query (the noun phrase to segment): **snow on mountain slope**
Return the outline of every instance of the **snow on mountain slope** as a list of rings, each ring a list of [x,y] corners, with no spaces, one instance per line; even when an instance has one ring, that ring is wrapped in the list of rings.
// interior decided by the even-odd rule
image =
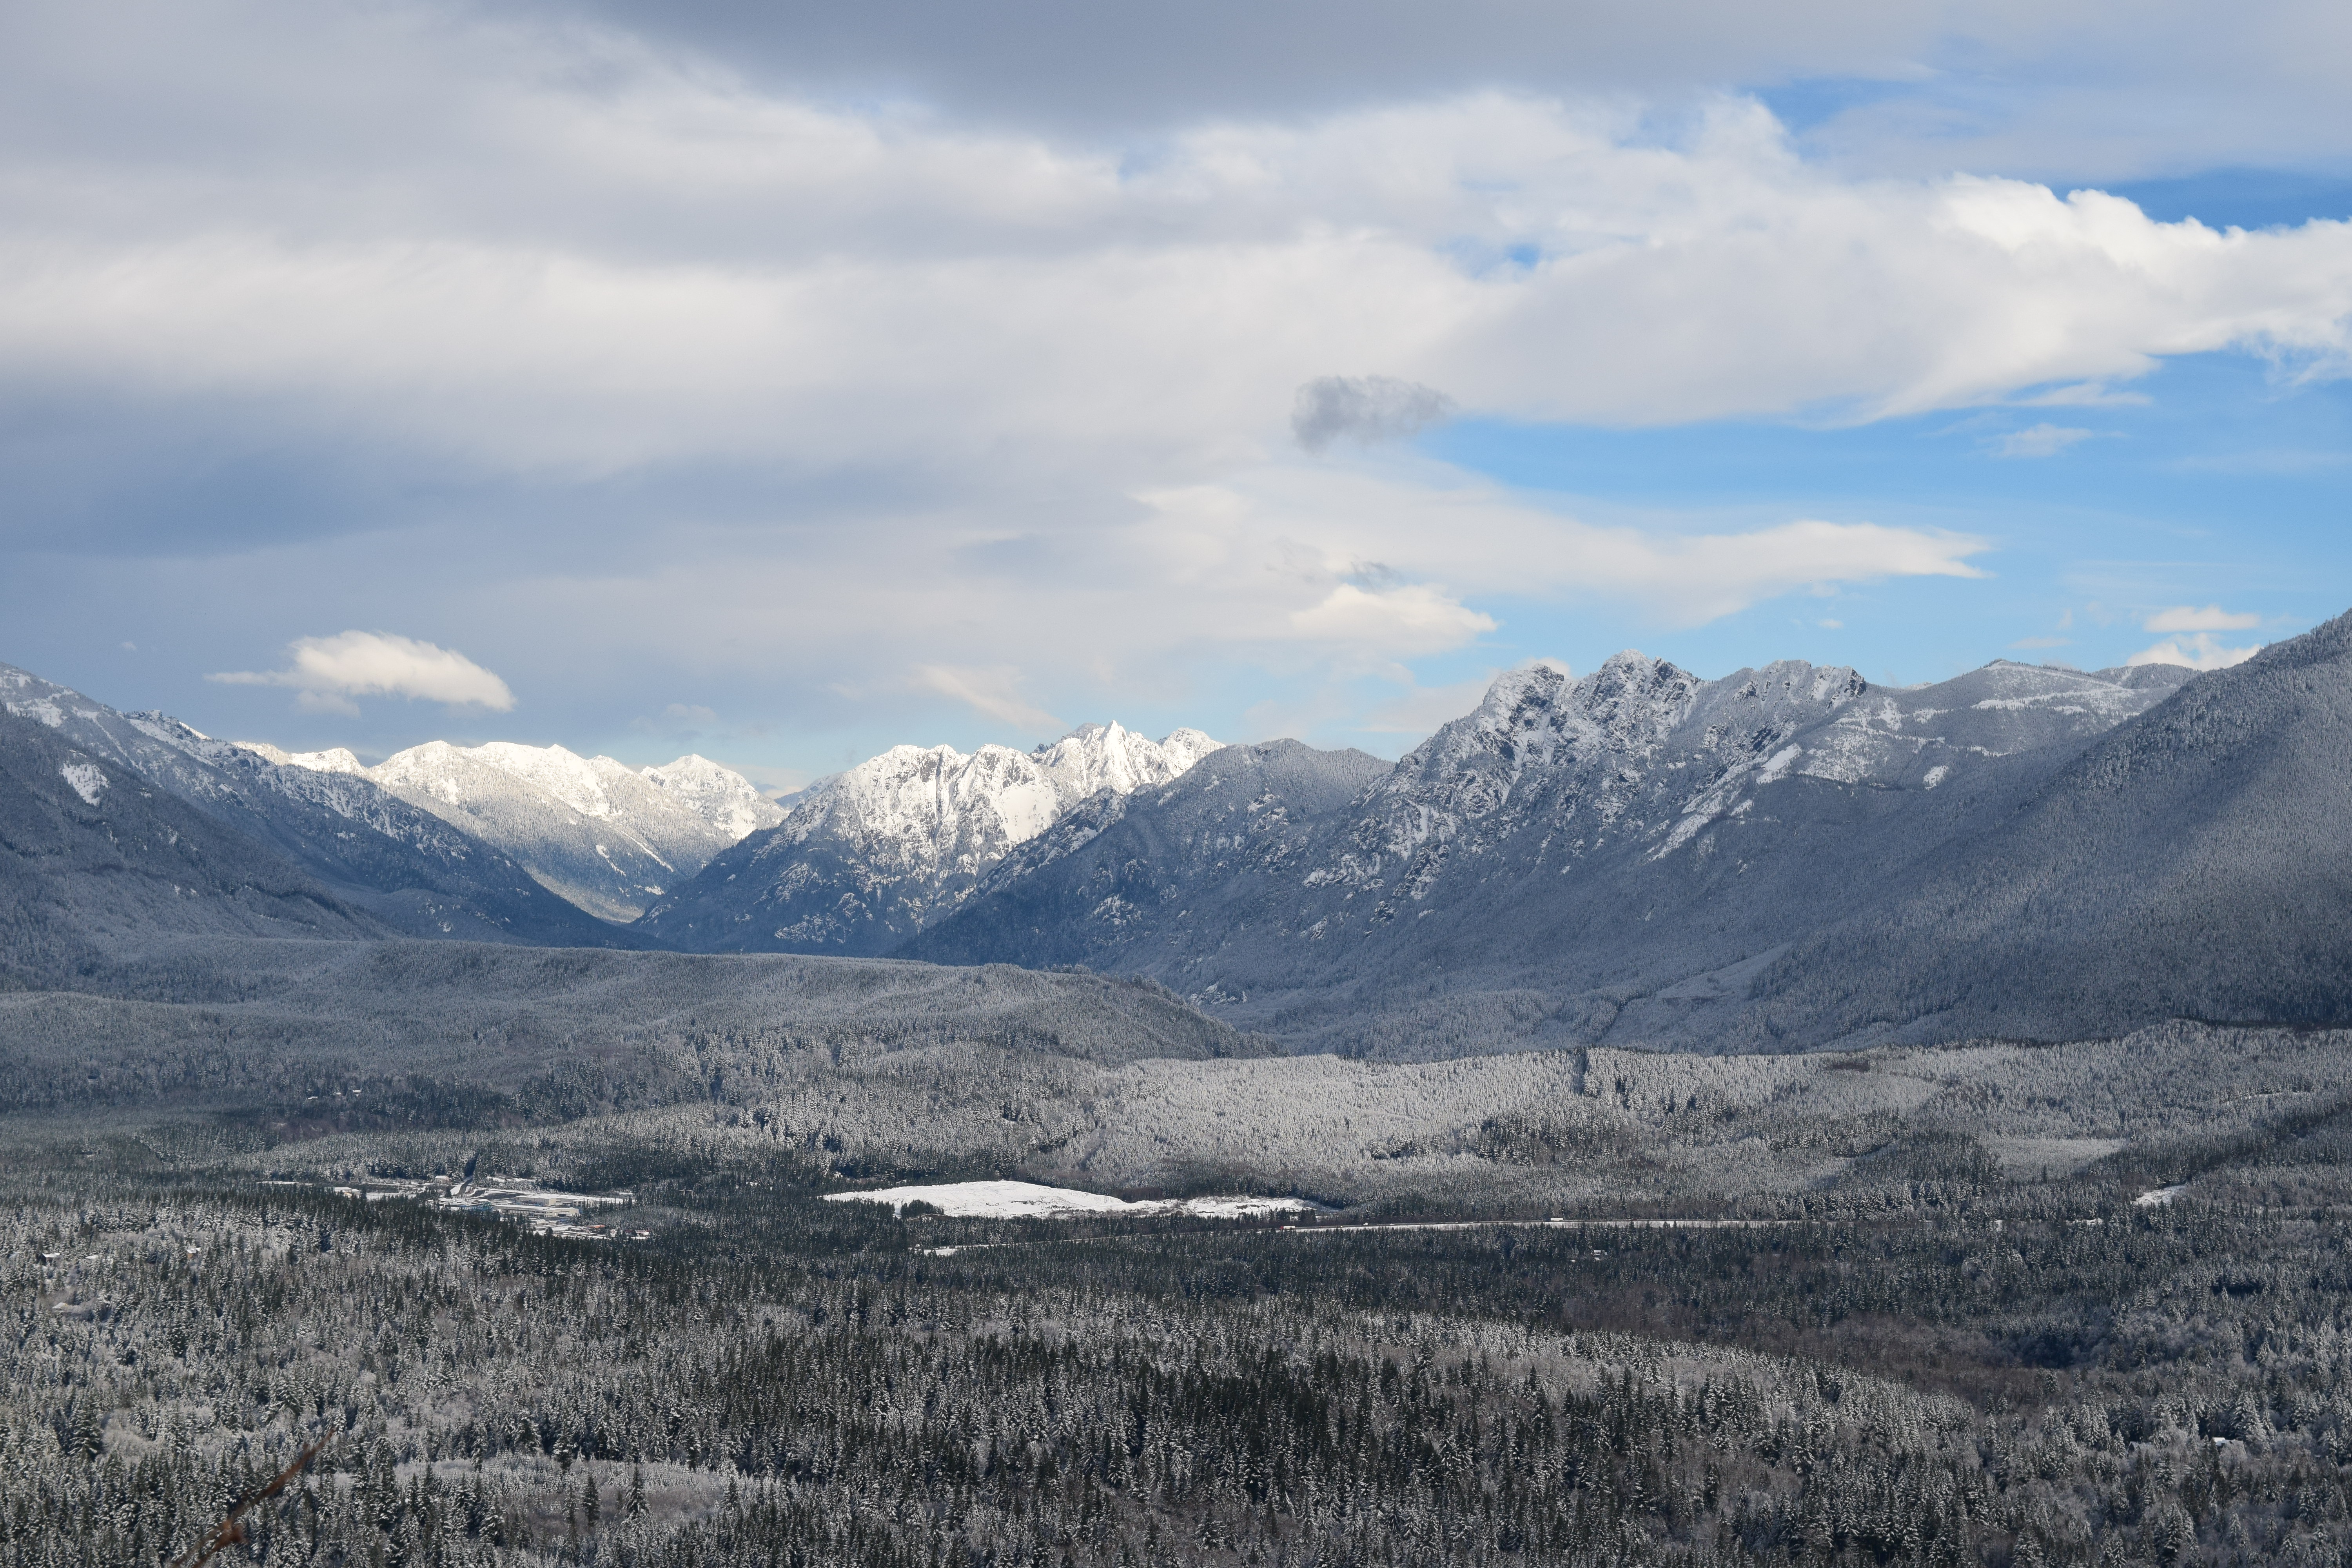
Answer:
[[[1083,801],[1105,792],[1121,795],[1170,784],[1220,745],[1198,731],[1180,730],[1158,742],[1113,724],[1088,724],[1028,753],[990,744],[967,756],[950,747],[898,746],[813,788],[772,831],[753,836],[716,858],[692,883],[650,907],[639,927],[667,944],[696,950],[874,953],[887,952],[969,898],[980,877],[1013,847],[1038,837]]]
[[[688,753],[667,764],[640,769],[643,778],[672,795],[688,809],[714,825],[734,841],[782,821],[784,810],[760,792],[747,778],[698,754]]]
[[[1922,863],[1844,918],[1802,936],[1757,975],[1730,1040],[1811,1045],[1978,1034],[2047,1039],[2116,1034],[2172,1017],[2339,1026],[2352,1015],[2352,614],[2268,647],[2245,662],[2148,692],[2165,701],[2094,738],[1951,852]]]
[[[365,776],[368,769],[348,748],[335,748],[311,752],[289,753],[268,743],[245,742],[235,744],[276,764],[303,768],[314,772]]]
[[[650,900],[690,878],[717,853],[750,832],[782,821],[783,814],[743,779],[698,756],[683,757],[661,769],[633,770],[607,756],[583,758],[562,747],[496,742],[467,748],[436,741],[395,754],[365,773],[370,781],[511,854],[546,888],[601,918],[621,922],[635,920]]]
[[[1882,790],[1928,791],[1997,759],[2086,741],[2161,700],[2170,684],[2126,685],[2109,676],[2000,661],[1947,682],[1901,690],[1872,688],[1851,668],[1786,660],[1712,682],[1630,651],[1576,682],[1541,665],[1500,677],[1475,712],[1444,727],[1368,795],[1345,836],[1305,882],[1371,894],[1370,921],[1390,920],[1465,874],[1487,882],[1497,858],[1570,875],[1577,864],[1611,847],[1663,859],[1771,804],[1769,788],[1794,777]],[[1479,869],[1448,877],[1448,863],[1465,857]]]
[[[633,940],[547,892],[508,857],[435,815],[401,800],[355,772],[348,752],[313,753],[310,765],[289,765],[267,752],[218,741],[161,713],[124,713],[20,669],[0,665],[0,701],[11,714],[43,724],[90,757],[128,766],[197,810],[291,861],[341,897],[407,935],[576,945],[632,944]]]

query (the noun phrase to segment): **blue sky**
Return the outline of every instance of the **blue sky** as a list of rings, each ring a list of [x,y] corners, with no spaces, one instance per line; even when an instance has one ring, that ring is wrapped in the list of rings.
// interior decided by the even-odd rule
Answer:
[[[1791,657],[1915,683],[2007,657],[2095,668],[2156,653],[2216,662],[2352,607],[2352,38],[2335,7],[2282,5],[2157,26],[2099,8],[1796,5],[1768,17],[1695,0],[1649,11],[1471,5],[1443,16],[1290,3],[1122,13],[1058,3],[1003,15],[959,6],[230,5],[201,0],[118,27],[64,5],[16,7],[0,29],[1,660],[220,733],[378,755],[426,739],[551,741],[641,763],[697,749],[782,788],[899,742],[1030,744],[1086,719],[1399,752],[1526,658],[1589,668],[1632,646],[1709,675]]]

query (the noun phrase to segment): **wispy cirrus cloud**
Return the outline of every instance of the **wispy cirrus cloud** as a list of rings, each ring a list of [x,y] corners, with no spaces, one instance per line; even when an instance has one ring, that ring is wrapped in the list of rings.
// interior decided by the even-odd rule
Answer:
[[[1021,670],[1011,666],[963,667],[928,664],[916,667],[912,677],[919,687],[968,706],[976,712],[1025,735],[1045,734],[1066,729],[1063,721],[1021,696]]]
[[[2061,426],[2046,422],[2004,435],[1994,446],[1995,455],[2007,458],[2039,458],[2053,457],[2095,436],[2095,432],[2086,428]]]

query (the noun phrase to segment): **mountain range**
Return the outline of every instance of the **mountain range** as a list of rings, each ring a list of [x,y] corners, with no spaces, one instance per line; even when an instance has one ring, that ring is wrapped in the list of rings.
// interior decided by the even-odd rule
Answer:
[[[158,714],[125,714],[3,666],[12,814],[12,964],[29,978],[175,931],[385,940],[400,936],[1092,969],[1148,978],[1231,1025],[1299,1049],[1419,1058],[1540,1046],[1768,1051],[1977,1037],[2085,1037],[2168,1017],[2299,1023],[2352,1018],[2352,851],[2336,827],[2352,759],[2352,616],[2216,672],[2153,665],[2088,672],[2002,661],[1931,686],[1879,688],[1847,668],[1784,661],[1713,680],[1630,651],[1579,679],[1540,663],[1499,677],[1478,706],[1395,763],[1284,741],[1231,747],[1182,729],[1158,742],[1109,723],[1032,750],[897,747],[780,804],[698,756],[645,770],[552,747],[424,745],[367,768],[347,751],[294,754],[214,741]],[[194,853],[223,901],[211,914],[155,899],[157,886],[194,886]],[[136,799],[142,816],[102,831],[124,868],[104,869],[93,833]],[[78,767],[106,774],[93,796],[73,784]]]
[[[720,850],[755,830],[778,825],[785,814],[740,775],[692,753],[662,766],[633,770],[607,756],[583,758],[560,746],[536,748],[504,742],[465,748],[436,741],[394,754],[370,769],[346,749],[293,754],[249,742],[243,748],[278,764],[366,781],[401,801],[439,817],[522,863],[540,884],[594,916],[622,924],[635,920],[670,885],[689,878]]]
[[[2163,701],[2189,674],[2172,666],[2086,673],[2000,662],[1942,683],[1898,690],[1871,687],[1850,669],[1787,662],[1706,681],[1666,662],[1628,652],[1579,680],[1539,664],[1497,679],[1478,709],[1376,773],[1352,757],[1261,747],[1227,754],[1157,796],[1099,808],[1097,832],[1052,835],[1005,858],[964,908],[908,945],[907,955],[950,963],[1076,963],[1148,975],[1241,1023],[1307,1047],[1390,1056],[1452,1055],[1541,1043],[1759,1048],[1779,1041],[1824,1045],[1854,1030],[1774,1035],[1748,1002],[1754,980],[1800,940],[1853,918],[1914,874],[1998,828],[2063,761]]]

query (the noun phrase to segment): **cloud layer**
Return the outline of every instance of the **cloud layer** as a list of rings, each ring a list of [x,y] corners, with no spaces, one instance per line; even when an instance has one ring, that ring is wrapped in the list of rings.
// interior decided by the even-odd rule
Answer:
[[[1302,713],[1349,679],[1453,681],[1532,614],[1604,605],[1659,628],[1703,626],[1789,593],[1982,578],[2000,542],[1955,510],[1894,517],[1830,501],[1678,514],[1512,489],[1427,456],[1480,430],[1782,421],[1816,429],[1986,405],[2117,408],[2163,357],[2235,348],[2293,380],[2341,374],[2352,342],[2352,224],[2247,233],[2165,222],[2100,193],[1818,156],[1759,100],[1693,85],[1843,70],[1889,80],[2005,26],[2011,64],[2113,29],[2085,7],[1990,22],[1959,6],[1801,5],[1769,21],[1702,0],[1648,14],[1486,6],[1441,24],[1381,12],[1318,65],[1254,63],[1232,95],[1111,125],[1071,86],[1034,112],[961,113],[989,81],[1068,76],[1111,46],[1083,7],[954,49],[979,14],[902,5],[837,19],[779,7],[791,37],[764,54],[733,8],[606,6],[603,26],[553,8],[210,0],[108,15],[39,0],[11,14],[0,55],[0,403],[30,415],[0,447],[13,551],[139,556],[169,595],[195,581],[249,616],[299,605],[311,625],[392,625],[430,602],[431,626],[541,694],[632,689],[627,715],[762,711],[819,724],[927,704],[1033,732],[1109,692],[1171,700],[1197,669],[1247,669]],[[231,676],[341,713],[376,692],[507,711],[514,695],[488,670],[434,645],[349,632],[298,643],[288,668]],[[1971,450],[2047,458],[2088,432],[2047,422]],[[1328,25],[1333,13],[1284,5],[1227,20],[1261,37]],[[1204,19],[1155,14],[1170,93]],[[677,42],[729,29],[743,47],[700,55]],[[1518,48],[1550,76],[1489,68]],[[875,47],[905,71],[857,77]]]
[[[614,37],[335,10],[269,43],[263,70],[220,58],[255,14],[195,5],[156,26],[247,98],[235,120],[178,79],[111,140],[113,200],[92,196],[81,152],[44,136],[11,157],[0,256],[0,355],[24,374],[143,397],[238,399],[310,429],[352,428],[494,471],[601,474],[705,457],[814,468],[895,458],[911,441],[939,462],[1092,460],[1160,478],[1278,437],[1298,386],[1321,387],[1303,436],[1421,422],[1433,405],[1397,405],[1398,383],[1442,387],[1471,413],[1635,425],[1824,410],[1851,418],[1979,403],[2054,384],[2129,379],[2163,355],[2238,345],[2340,370],[2352,311],[2352,225],[2247,235],[2150,221],[2126,201],[1991,178],[1847,179],[1801,161],[1779,123],[1752,101],[1718,100],[1667,140],[1629,110],[1491,93],[1277,122],[1221,121],[1181,130],[1143,155],[763,94]],[[344,106],[316,93],[363,47],[377,51],[366,98]],[[436,128],[367,144],[388,104],[428,102]],[[120,32],[56,21],[54,48],[118,56]],[[314,145],[290,145],[278,125],[315,121]],[[181,143],[192,132],[214,143],[193,169]],[[1334,381],[1369,361],[1393,381]]]

